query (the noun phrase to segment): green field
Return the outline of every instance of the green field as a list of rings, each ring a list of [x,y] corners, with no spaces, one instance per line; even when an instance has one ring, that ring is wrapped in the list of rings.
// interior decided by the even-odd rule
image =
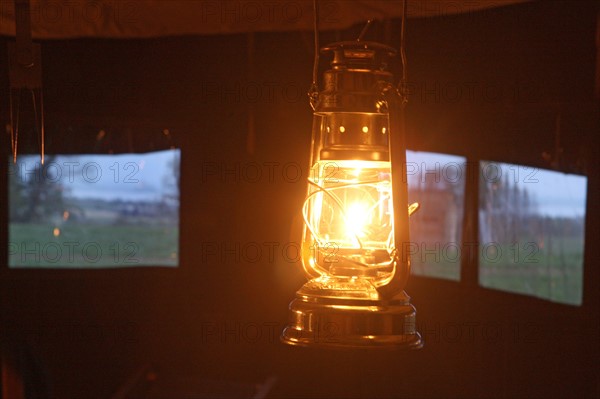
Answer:
[[[453,262],[448,261],[432,262],[423,262],[412,260],[411,263],[411,273],[415,275],[440,278],[456,281],[460,281],[460,259]]]
[[[33,268],[37,267],[56,268],[97,268],[139,266],[178,266],[178,229],[176,225],[165,226],[139,225],[133,226],[68,224],[55,228],[47,224],[25,224],[11,223],[9,227],[9,268]]]
[[[553,247],[538,245],[532,242],[487,245],[479,247],[479,282],[483,287],[533,296],[565,304],[580,305],[582,301],[583,283],[583,238],[565,237],[555,237]],[[430,251],[426,254],[420,253],[414,254],[411,260],[411,273],[415,275],[440,278],[456,281],[460,280],[461,257],[456,253]]]
[[[543,247],[534,244],[526,245],[501,245],[498,255],[480,256],[479,279],[481,286],[529,295],[567,304],[580,305],[582,301],[583,283],[583,240],[570,237],[563,237],[556,240],[553,248]]]

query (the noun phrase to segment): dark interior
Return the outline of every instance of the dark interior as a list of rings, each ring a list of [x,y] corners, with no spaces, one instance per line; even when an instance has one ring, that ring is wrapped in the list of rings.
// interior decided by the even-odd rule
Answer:
[[[291,262],[277,249],[270,258],[267,245],[290,243],[306,188],[305,180],[288,178],[298,167],[307,172],[312,114],[305,94],[310,86],[313,57],[311,32],[255,33],[252,52],[248,51],[249,35],[243,34],[127,40],[89,39],[42,41],[47,153],[87,153],[103,151],[94,146],[100,129],[110,133],[114,152],[141,152],[165,148],[160,133],[168,128],[181,151],[180,266],[92,270],[9,269],[7,265],[7,162],[0,162],[0,326],[4,347],[27,360],[28,380],[40,397],[74,398],[141,397],[248,397],[257,383],[272,382],[266,398],[379,397],[600,397],[599,232],[599,133],[597,33],[598,5],[590,1],[538,1],[459,15],[409,19],[406,29],[409,80],[413,90],[406,112],[409,149],[462,155],[470,162],[486,159],[552,169],[543,153],[554,153],[557,113],[561,115],[562,160],[555,169],[588,177],[583,302],[580,307],[479,287],[476,257],[462,257],[461,282],[412,276],[406,288],[417,310],[417,323],[426,345],[419,351],[346,351],[287,347],[278,341],[287,319],[288,304],[305,280],[298,262]],[[206,254],[207,245],[242,246],[257,242],[264,250],[260,259]],[[463,241],[477,241],[477,195],[468,182]],[[368,33],[369,39],[399,47],[400,20],[375,24]],[[6,51],[0,51],[0,123],[8,124],[8,77]],[[256,182],[242,178],[243,168],[250,164],[273,165],[274,175]],[[357,37],[363,26],[355,26],[342,32],[321,32],[321,44]],[[36,153],[36,140],[23,134],[22,153]],[[9,159],[10,136],[2,133],[2,157]],[[205,172],[214,167],[238,170],[224,176]],[[0,36],[0,49],[5,49],[10,38]]]

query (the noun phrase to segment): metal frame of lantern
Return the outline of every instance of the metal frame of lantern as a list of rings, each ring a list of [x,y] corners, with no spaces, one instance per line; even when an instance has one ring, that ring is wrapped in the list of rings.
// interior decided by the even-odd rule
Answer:
[[[409,233],[408,216],[418,208],[418,204],[408,205],[406,170],[406,151],[404,127],[404,99],[393,83],[393,76],[387,69],[387,61],[397,52],[392,47],[372,42],[359,41],[332,43],[321,50],[325,53],[334,53],[331,67],[324,75],[324,89],[314,94],[311,101],[314,111],[308,194],[303,207],[304,225],[302,248],[303,268],[309,280],[297,293],[290,305],[290,320],[281,337],[281,341],[289,345],[352,348],[420,348],[423,342],[416,328],[416,312],[404,290],[410,270],[408,253]],[[352,211],[355,204],[363,205],[357,211]]]

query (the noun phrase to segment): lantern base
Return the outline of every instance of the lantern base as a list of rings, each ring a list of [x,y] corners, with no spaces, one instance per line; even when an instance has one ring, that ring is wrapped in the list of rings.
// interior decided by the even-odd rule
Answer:
[[[389,300],[376,298],[364,299],[319,296],[306,293],[306,286],[297,293],[297,297],[290,304],[290,323],[284,330],[281,337],[282,342],[290,345],[312,347],[347,348],[418,349],[422,347],[423,343],[419,334],[416,330],[416,310],[410,303],[410,299],[404,291]]]

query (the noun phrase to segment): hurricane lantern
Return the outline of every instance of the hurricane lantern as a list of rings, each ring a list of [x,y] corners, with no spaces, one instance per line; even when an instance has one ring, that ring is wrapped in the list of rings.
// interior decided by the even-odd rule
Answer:
[[[321,49],[321,54],[332,54],[331,68],[324,73],[323,88],[312,95],[314,112],[308,188],[302,211],[304,221],[301,250],[304,271],[309,280],[297,293],[290,305],[290,320],[281,337],[283,342],[290,345],[359,348],[421,348],[422,342],[415,324],[415,309],[404,289],[409,273],[409,215],[418,208],[418,203],[408,206],[406,168],[406,148],[404,134],[404,97],[393,83],[394,77],[388,70],[388,62],[396,53],[394,48],[374,42],[350,41],[331,44]]]

